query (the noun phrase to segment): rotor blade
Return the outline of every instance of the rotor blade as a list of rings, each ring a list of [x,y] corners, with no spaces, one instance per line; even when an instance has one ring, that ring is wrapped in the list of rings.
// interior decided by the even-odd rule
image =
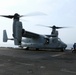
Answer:
[[[68,27],[58,27],[54,25],[52,26],[47,26],[39,24],[37,24],[37,26],[41,26],[50,28],[57,29],[66,28]]]
[[[68,27],[56,27],[56,29],[66,28]]]
[[[54,25],[51,27],[49,28],[57,29],[66,28],[68,27],[59,27]]]
[[[14,16],[12,15],[0,15],[2,17],[4,17],[12,19]]]
[[[10,18],[11,19],[15,17],[15,16],[20,18],[21,17],[34,16],[43,15],[47,15],[41,12],[36,12],[34,13],[30,13],[26,15],[20,15],[17,13],[16,13],[13,15],[0,15],[2,17]]]
[[[36,12],[34,13],[30,13],[26,15],[22,15],[22,17],[24,16],[28,17],[26,16],[36,16],[47,15],[44,13],[40,12]]]
[[[50,28],[52,26],[47,26],[39,24],[35,24],[38,26],[49,27]]]

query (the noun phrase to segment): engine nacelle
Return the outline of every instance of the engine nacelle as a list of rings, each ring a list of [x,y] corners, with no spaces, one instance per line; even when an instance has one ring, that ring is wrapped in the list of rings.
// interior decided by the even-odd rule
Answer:
[[[22,37],[22,23],[18,21],[19,22],[16,22],[14,30],[16,31],[13,33],[14,37],[14,44],[17,45],[21,45]],[[15,34],[14,35],[14,33],[15,33]]]

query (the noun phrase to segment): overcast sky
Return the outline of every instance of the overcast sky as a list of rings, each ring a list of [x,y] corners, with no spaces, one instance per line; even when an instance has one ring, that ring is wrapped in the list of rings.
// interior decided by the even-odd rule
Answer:
[[[40,24],[48,26],[57,25],[55,26],[69,27],[67,28],[58,30],[59,32],[59,38],[66,43],[72,43],[76,42],[76,0],[0,0],[0,15],[10,15],[16,13],[18,13],[22,15],[26,15],[32,13],[40,13],[38,12],[43,13],[48,15],[32,16],[30,16],[21,18],[22,24],[23,22],[23,28],[24,26],[25,30],[31,31],[39,34],[49,34],[51,33],[51,29],[44,27],[37,26],[36,24]],[[12,24],[13,20],[11,19],[4,18],[0,17],[0,45],[1,45],[5,44],[2,42],[3,34],[3,30],[6,29],[8,34],[8,37],[12,37]],[[13,42],[9,41],[8,41],[7,45],[14,45]]]

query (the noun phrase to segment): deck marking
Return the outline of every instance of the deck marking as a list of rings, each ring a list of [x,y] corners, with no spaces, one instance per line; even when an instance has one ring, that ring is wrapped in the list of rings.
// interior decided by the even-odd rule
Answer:
[[[22,65],[33,66],[35,65],[31,63],[27,63],[15,62]]]
[[[71,71],[66,69],[61,69],[61,71],[69,73],[76,74],[76,72],[75,71]]]
[[[58,53],[60,54],[50,55],[53,57],[57,57],[65,54],[67,53]]]

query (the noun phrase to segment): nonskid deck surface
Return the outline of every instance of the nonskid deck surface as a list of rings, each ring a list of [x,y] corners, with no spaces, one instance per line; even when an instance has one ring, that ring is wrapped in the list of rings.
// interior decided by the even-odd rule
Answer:
[[[63,52],[58,51],[54,52],[56,51],[44,51],[46,50],[41,51],[31,50],[33,51],[29,50],[24,50],[20,49],[16,48],[18,49],[13,48],[15,49],[9,48],[0,48],[0,75],[76,75],[76,53],[74,52],[72,53],[71,51],[67,51]]]

